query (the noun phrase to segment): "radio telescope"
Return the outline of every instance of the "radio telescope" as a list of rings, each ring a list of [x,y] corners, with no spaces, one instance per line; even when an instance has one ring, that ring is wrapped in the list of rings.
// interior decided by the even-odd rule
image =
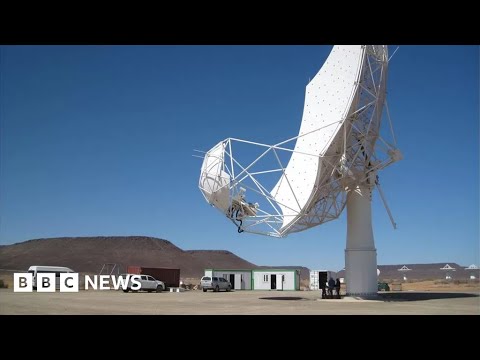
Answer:
[[[372,189],[378,189],[392,224],[396,227],[380,187],[377,172],[400,159],[402,155],[396,146],[396,142],[386,103],[386,84],[389,59],[387,45],[350,45],[346,46],[334,46],[323,66],[306,87],[304,110],[298,135],[276,144],[270,145],[233,138],[228,138],[218,143],[204,155],[199,182],[199,187],[207,202],[224,214],[237,228],[238,232],[246,232],[277,237],[283,237],[338,218],[346,206],[347,209],[347,242],[345,251],[347,295],[356,296],[369,296],[377,294],[377,263],[372,226],[371,211]],[[388,122],[389,139],[379,133],[385,108]]]

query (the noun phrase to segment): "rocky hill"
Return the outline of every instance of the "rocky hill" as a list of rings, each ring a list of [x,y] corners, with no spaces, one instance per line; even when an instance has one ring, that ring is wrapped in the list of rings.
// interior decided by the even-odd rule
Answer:
[[[0,246],[0,269],[21,270],[27,270],[30,265],[39,265],[66,266],[78,272],[99,273],[103,265],[107,263],[113,263],[120,267],[120,272],[125,272],[127,266],[131,265],[149,267],[157,267],[180,268],[182,278],[200,278],[204,273],[204,269],[209,268],[236,269],[251,269],[260,267],[226,250],[183,250],[167,240],[149,237],[137,236],[110,236],[108,237],[71,237],[36,239],[10,245]],[[301,270],[303,279],[306,267]]]
[[[229,251],[223,250],[187,250],[186,252],[202,263],[204,269],[212,268],[223,269],[248,269],[257,268],[258,266],[245,260],[241,258]],[[203,276],[203,269],[202,274]]]
[[[99,273],[104,263],[114,263],[119,266],[121,272],[125,272],[127,266],[132,265],[148,267],[157,267],[180,268],[182,277],[202,277],[205,268],[213,267],[250,268],[255,265],[243,259],[228,251],[213,250],[189,251],[184,251],[167,240],[149,237],[135,236],[124,237],[116,236],[109,237],[72,237],[39,239],[31,240],[15,244],[0,246],[0,269],[26,270],[30,265],[48,265],[67,266],[79,272]]]

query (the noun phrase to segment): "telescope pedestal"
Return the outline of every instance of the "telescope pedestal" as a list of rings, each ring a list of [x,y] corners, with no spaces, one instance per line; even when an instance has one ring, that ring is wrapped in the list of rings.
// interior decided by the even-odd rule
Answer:
[[[377,278],[377,260],[372,227],[371,206],[371,187],[362,185],[348,191],[347,198],[347,240],[345,252],[345,275],[347,296],[366,298],[376,298],[378,289]]]

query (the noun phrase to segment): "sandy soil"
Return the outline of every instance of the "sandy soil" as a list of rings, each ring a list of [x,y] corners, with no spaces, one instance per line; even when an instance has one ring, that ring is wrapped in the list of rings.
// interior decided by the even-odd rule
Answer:
[[[397,284],[401,284],[401,291],[438,291],[461,292],[476,292],[480,291],[480,283],[478,282],[459,283],[454,281],[450,282],[435,280],[437,281],[427,281],[399,283]]]
[[[215,292],[189,291],[177,293],[124,293],[120,291],[81,291],[77,293],[17,293],[9,289],[0,289],[0,314],[165,314],[201,315],[212,314],[268,314],[289,315],[312,314],[364,314],[368,315],[389,314],[480,314],[480,294],[401,292],[402,298],[393,297],[399,293],[388,293],[388,298],[381,297],[379,301],[365,300],[357,300],[349,298],[322,300],[318,291],[257,291]]]

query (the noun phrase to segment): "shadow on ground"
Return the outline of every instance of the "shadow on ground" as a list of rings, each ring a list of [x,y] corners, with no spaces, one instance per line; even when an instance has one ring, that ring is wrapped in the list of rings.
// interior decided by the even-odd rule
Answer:
[[[262,297],[258,299],[267,300],[307,300],[306,298],[298,297]]]
[[[480,297],[480,294],[476,293],[446,292],[393,292],[383,293],[383,292],[378,294],[381,300],[388,301],[416,301],[429,300],[440,299],[459,298]]]

